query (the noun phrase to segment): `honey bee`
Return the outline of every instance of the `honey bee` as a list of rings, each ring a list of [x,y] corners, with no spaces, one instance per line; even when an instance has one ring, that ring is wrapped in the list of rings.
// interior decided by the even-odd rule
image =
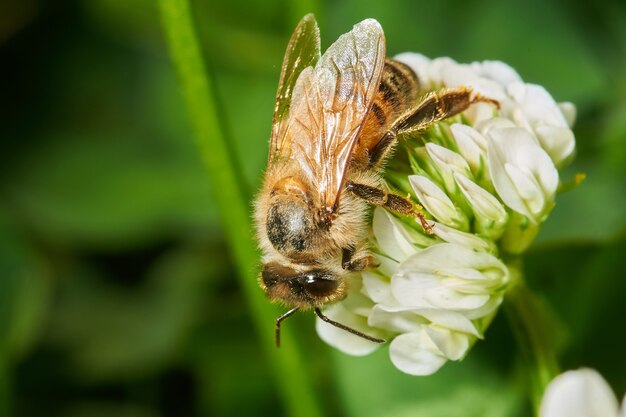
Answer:
[[[300,21],[289,42],[283,62],[274,111],[268,162],[262,187],[255,201],[255,221],[263,265],[259,282],[271,302],[280,302],[292,308],[276,320],[276,345],[280,346],[280,324],[299,309],[313,309],[322,320],[356,335],[377,343],[385,342],[327,318],[320,308],[346,298],[350,273],[378,266],[376,259],[367,251],[368,206],[381,206],[400,214],[416,217],[427,232],[432,231],[419,207],[408,199],[386,190],[382,177],[385,162],[391,156],[397,136],[422,130],[433,123],[460,113],[477,101],[493,101],[475,94],[468,88],[449,89],[425,94],[415,73],[406,65],[385,57],[385,35],[377,20],[368,19],[356,24],[350,32],[343,35],[321,56],[319,30],[313,15],[309,14]]]

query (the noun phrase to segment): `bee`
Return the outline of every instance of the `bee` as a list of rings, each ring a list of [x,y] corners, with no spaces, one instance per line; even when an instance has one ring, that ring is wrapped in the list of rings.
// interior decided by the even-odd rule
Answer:
[[[301,20],[290,39],[283,62],[274,110],[268,162],[262,187],[256,199],[254,216],[263,264],[259,282],[270,301],[282,303],[292,308],[275,320],[276,344],[280,345],[280,323],[298,310],[313,309],[322,320],[351,333],[377,343],[385,342],[332,320],[322,313],[321,308],[346,298],[351,273],[378,266],[377,261],[367,248],[368,206],[380,206],[402,215],[415,217],[429,233],[431,229],[419,207],[407,198],[387,191],[382,176],[386,160],[391,156],[399,135],[417,132],[436,122],[460,113],[477,101],[494,102],[473,93],[469,88],[450,89],[424,94],[416,74],[405,64],[386,58],[384,32],[375,19],[367,19],[355,25],[351,31],[343,35],[321,55],[319,30],[313,15],[309,14]]]

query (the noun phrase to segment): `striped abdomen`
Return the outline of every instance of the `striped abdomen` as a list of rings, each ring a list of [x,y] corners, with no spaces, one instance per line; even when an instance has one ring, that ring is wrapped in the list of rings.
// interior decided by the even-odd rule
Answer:
[[[379,143],[397,120],[418,103],[420,97],[419,82],[415,73],[407,65],[387,58],[378,91],[371,108],[364,122],[358,144],[359,148],[354,156],[358,159],[363,156],[365,149],[371,162],[378,163],[378,161],[371,161],[371,158],[383,144]],[[388,148],[385,143],[384,148]]]

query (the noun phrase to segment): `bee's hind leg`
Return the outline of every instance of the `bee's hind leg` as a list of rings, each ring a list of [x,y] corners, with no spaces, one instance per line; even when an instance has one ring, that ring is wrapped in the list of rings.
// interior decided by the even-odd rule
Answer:
[[[407,133],[411,133],[425,129],[434,123],[443,120],[461,113],[473,104],[481,102],[492,104],[499,109],[498,101],[473,93],[471,88],[465,87],[459,87],[430,93],[419,103],[412,109],[406,112],[407,113],[390,129],[398,135]]]
[[[421,211],[422,207],[415,204],[407,198],[391,193],[389,193],[377,187],[365,184],[357,183],[349,181],[346,186],[348,191],[371,204],[383,207],[401,214],[415,216],[420,222],[424,230],[429,234],[433,234],[432,226],[427,221],[424,215]]]
[[[465,87],[446,89],[429,93],[418,104],[406,111],[404,115],[397,120],[370,151],[369,164],[372,167],[380,165],[391,153],[394,147],[397,136],[414,133],[425,129],[435,123],[461,113],[467,109],[473,104],[482,102],[487,103],[499,108],[498,101],[473,93],[471,88]]]

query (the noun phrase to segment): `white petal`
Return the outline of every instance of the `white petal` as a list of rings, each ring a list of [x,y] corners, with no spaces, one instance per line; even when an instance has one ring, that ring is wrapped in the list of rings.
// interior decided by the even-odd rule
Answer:
[[[399,370],[412,375],[430,375],[434,373],[444,365],[447,360],[424,331],[419,332],[402,334],[396,337],[391,343],[389,349],[389,353],[391,361]]]
[[[450,128],[457,145],[461,154],[471,168],[473,173],[476,175],[482,167],[482,159],[486,158],[488,145],[487,140],[475,129],[469,126],[461,124],[453,124]]]
[[[480,219],[490,220],[497,225],[503,225],[508,220],[508,215],[505,209],[499,201],[490,193],[466,177],[461,175],[455,175],[455,179],[464,196],[468,201],[475,215]]]
[[[389,276],[384,276],[372,271],[364,271],[362,273],[363,291],[373,302],[391,306],[394,305],[399,305],[397,301],[392,295]]]
[[[345,353],[356,356],[364,356],[376,350],[380,345],[360,337],[338,328],[317,318],[316,323],[316,330],[321,339],[330,345]],[[384,335],[381,332],[367,325],[367,320],[363,317],[356,315],[348,310],[340,303],[332,306],[323,312],[326,316],[340,323],[375,337],[380,337]]]
[[[384,208],[377,207],[374,212],[372,228],[377,241],[378,245],[387,256],[397,261],[402,261],[419,250],[409,239],[409,234],[405,227],[388,212]]]
[[[409,333],[419,331],[426,322],[426,320],[408,308],[392,308],[381,305],[377,305],[373,308],[367,323],[373,327],[384,329],[396,333]]]
[[[502,128],[489,130],[489,164],[495,189],[504,203],[512,209],[527,216],[533,221],[540,221],[544,212],[550,209],[558,183],[558,173],[552,161],[546,152],[535,143],[530,133],[521,128]]]
[[[436,222],[435,221],[432,225],[434,234],[443,240],[449,243],[453,243],[473,249],[488,252],[493,252],[495,248],[488,242],[475,235],[457,230]]]
[[[480,308],[468,311],[462,312],[463,316],[469,320],[477,320],[482,319],[489,316],[496,311],[501,304],[503,299],[502,291],[500,295],[496,295],[491,297],[491,299]],[[478,337],[482,337],[478,328],[476,330]]]
[[[573,132],[569,128],[549,126],[540,126],[535,129],[536,133],[541,145],[551,157],[556,166],[560,166],[562,162],[567,160],[573,153],[575,149],[575,140]]]
[[[405,308],[414,309],[425,308],[423,309],[434,308],[440,307],[434,304],[428,299],[433,296],[430,294],[439,291],[449,291],[440,284],[436,277],[426,274],[420,274],[416,272],[412,274],[397,274],[392,277],[391,282],[391,290],[393,297]]]
[[[508,176],[514,185],[517,192],[521,198],[527,210],[524,214],[534,219],[542,210],[546,202],[540,185],[532,175],[532,174],[517,166],[509,163],[504,163],[504,171]]]
[[[420,272],[412,272],[395,275],[392,279],[391,285],[392,293],[401,305],[416,308],[438,308],[456,311],[472,310],[482,307],[489,299],[489,294],[468,294],[456,291],[453,280],[449,282],[439,275]]]
[[[405,52],[395,56],[394,59],[405,64],[411,68],[415,73],[420,81],[427,82],[431,81],[427,78],[429,65],[430,67],[431,60],[425,56],[421,54],[409,52]]]
[[[427,319],[432,323],[440,327],[442,327],[459,332],[479,337],[478,331],[470,319],[463,314],[449,310],[433,309],[419,309],[414,311]]]
[[[574,125],[576,119],[577,113],[576,107],[573,103],[569,102],[562,102],[557,104],[566,120],[570,128]]]
[[[396,273],[399,265],[399,262],[386,256],[379,254],[374,255],[380,264],[380,265],[376,270],[385,276],[389,277]]]
[[[442,68],[441,74],[443,83],[448,87],[453,88],[463,86],[468,86],[472,83],[476,82],[481,78],[469,66],[460,64],[448,65]]]
[[[476,125],[475,128],[484,138],[486,138],[490,131],[494,129],[507,128],[509,127],[514,128],[516,127],[515,123],[514,123],[509,119],[501,117],[497,117],[487,120]],[[485,146],[484,148],[485,152],[488,150],[488,140],[485,139]]]
[[[441,146],[433,143],[427,143],[425,147],[428,154],[437,167],[445,182],[445,186],[449,193],[454,193],[456,190],[456,184],[453,178],[453,174],[456,173],[467,176],[471,176],[471,172],[466,160],[459,154]]]
[[[432,246],[409,258],[399,266],[399,272],[426,271],[435,271],[445,267],[463,267],[479,269],[490,269],[495,268],[503,274],[508,274],[508,270],[497,258],[490,254],[476,251],[451,243],[440,243]]]
[[[446,87],[454,88],[463,86],[470,87],[474,92],[493,99],[500,100],[506,98],[506,92],[502,85],[495,81],[485,77],[481,77],[470,65],[460,64],[448,65],[442,68],[441,75],[443,83]]]
[[[558,127],[569,127],[569,126],[563,114],[550,94],[541,86],[532,84],[516,83],[509,85],[508,91],[511,96],[520,106],[525,116],[533,127],[540,125],[550,125]]]
[[[430,82],[438,84],[444,84],[444,77],[443,75],[448,68],[453,68],[459,65],[457,62],[448,57],[440,57],[432,60],[429,65],[427,74],[425,75],[425,79]]]
[[[473,68],[475,68],[476,72],[483,77],[489,78],[497,82],[503,86],[506,86],[513,83],[522,81],[518,73],[511,67],[507,64],[500,61],[491,61],[487,60],[479,63],[472,63]]]
[[[591,369],[581,369],[574,371],[568,371],[556,377],[548,386],[544,394],[539,413],[539,417],[618,417],[618,403],[610,387],[598,372]]]
[[[467,335],[434,326],[424,326],[424,331],[426,332],[433,342],[446,358],[453,360],[458,360],[464,357],[469,347],[469,340]]]
[[[341,303],[346,309],[357,315],[364,317],[368,317],[374,305],[372,300],[365,292],[363,286],[363,280],[361,274],[353,274],[350,278],[350,283],[348,295]]]
[[[493,118],[497,111],[497,108],[493,104],[489,103],[482,102],[478,102],[471,105],[468,109],[463,112],[463,116],[468,119],[468,123],[471,125],[475,125],[480,122]],[[502,103],[502,100],[499,101]]]

